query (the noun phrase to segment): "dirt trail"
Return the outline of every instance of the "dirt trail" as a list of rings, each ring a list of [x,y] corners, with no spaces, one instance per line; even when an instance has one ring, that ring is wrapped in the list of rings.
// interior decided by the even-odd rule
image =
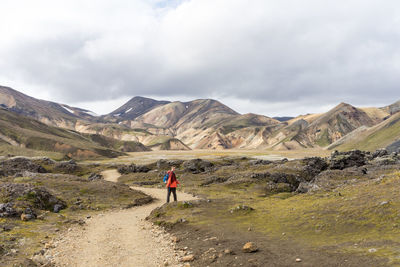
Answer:
[[[153,226],[144,219],[152,210],[160,206],[164,203],[166,196],[166,189],[145,188],[141,188],[132,187],[156,198],[156,200],[149,204],[125,210],[109,212],[95,216],[87,221],[84,228],[77,227],[69,230],[57,243],[53,250],[54,260],[57,266],[144,266],[164,266],[164,262],[168,261],[169,266],[180,266],[179,261],[179,255],[174,250],[170,235],[160,228]],[[115,170],[110,170],[102,173],[105,179],[109,181],[116,182],[120,174]],[[178,193],[178,200],[191,200],[195,199],[191,195],[183,193]]]

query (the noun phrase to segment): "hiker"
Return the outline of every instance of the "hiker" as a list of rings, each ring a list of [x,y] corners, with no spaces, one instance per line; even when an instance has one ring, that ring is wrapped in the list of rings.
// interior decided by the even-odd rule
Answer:
[[[171,191],[174,197],[174,201],[176,202],[177,201],[176,188],[178,183],[179,185],[179,181],[176,178],[176,176],[174,172],[176,167],[172,166],[170,171],[168,171],[168,178],[167,185],[166,185],[168,190],[167,197],[167,203],[171,202],[170,201],[170,199]]]

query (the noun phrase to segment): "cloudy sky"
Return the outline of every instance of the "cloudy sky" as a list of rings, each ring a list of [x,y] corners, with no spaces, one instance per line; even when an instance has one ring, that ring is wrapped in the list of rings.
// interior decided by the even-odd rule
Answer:
[[[10,86],[31,96],[88,108],[102,115],[116,108],[131,97],[138,95],[170,100],[189,100],[197,98],[215,98],[242,113],[253,112],[272,116],[281,115],[292,115],[323,111],[341,102],[347,102],[358,106],[385,105],[400,100],[400,2],[395,0],[250,0],[71,0],[65,1],[43,0],[0,0],[0,85]]]

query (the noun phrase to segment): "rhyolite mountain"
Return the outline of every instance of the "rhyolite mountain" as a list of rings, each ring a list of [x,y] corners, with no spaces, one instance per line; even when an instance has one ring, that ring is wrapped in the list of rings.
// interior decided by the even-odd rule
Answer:
[[[308,148],[341,148],[373,147],[366,144],[374,137],[379,136],[375,146],[388,146],[399,140],[397,123],[396,119],[400,110],[400,101],[385,107],[358,108],[346,103],[342,103],[325,113],[301,115],[296,117],[275,118],[254,114],[240,114],[222,103],[212,99],[200,99],[186,102],[176,101],[160,101],[138,96],[133,98],[116,110],[106,115],[98,116],[87,110],[66,105],[33,98],[7,87],[0,87],[0,106],[19,115],[32,118],[48,125],[64,128],[91,135],[143,145],[139,150],[150,149],[174,149],[178,150],[197,149],[259,149],[288,150]]]
[[[80,120],[90,120],[94,118],[95,114],[92,112],[87,110],[53,102],[37,99],[26,95],[8,87],[0,86],[0,106],[12,112],[35,119],[49,125],[61,127],[70,129],[74,129],[77,121]]]
[[[0,154],[13,155],[27,155],[31,156],[50,155],[55,158],[68,158],[82,159],[106,157],[117,157],[125,154],[124,152],[146,151],[151,150],[140,143],[131,141],[122,141],[99,135],[84,134],[71,130],[52,126],[16,113],[8,110],[5,108],[0,108]]]
[[[158,106],[166,105],[171,102],[167,101],[159,101],[152,99],[138,96],[134,97],[122,106],[107,115],[101,117],[105,121],[109,121],[118,122],[124,120],[133,120]]]

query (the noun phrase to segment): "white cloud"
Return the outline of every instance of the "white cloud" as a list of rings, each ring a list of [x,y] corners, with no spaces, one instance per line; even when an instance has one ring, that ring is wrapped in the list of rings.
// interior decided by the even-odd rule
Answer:
[[[400,5],[399,1],[355,0],[342,1],[292,0],[192,0],[188,1],[134,0],[96,1],[2,0],[0,12],[0,85],[19,85],[15,89],[48,97],[53,100],[72,104],[85,102],[99,113],[111,111],[95,105],[110,100],[126,99],[135,95],[153,95],[163,98],[183,97],[184,99],[216,97],[224,102],[237,103],[233,108],[237,110],[275,115],[293,114],[308,109],[317,111],[342,101],[363,105],[393,102],[399,98],[400,66]]]

